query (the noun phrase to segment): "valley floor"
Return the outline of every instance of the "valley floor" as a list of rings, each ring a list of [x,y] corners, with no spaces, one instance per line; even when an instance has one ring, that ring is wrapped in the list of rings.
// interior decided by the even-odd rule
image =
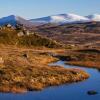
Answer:
[[[88,78],[89,78],[89,74],[84,71],[83,71],[79,69],[67,69],[61,66],[51,66],[53,67],[48,66],[49,63],[54,62],[60,59],[57,58],[52,56],[52,54],[60,54],[64,52],[64,50],[60,49],[55,49],[37,48],[30,48],[28,49],[19,47],[0,45],[0,91],[3,92],[24,93],[22,92],[24,92],[36,90],[41,90],[46,87],[51,86],[58,85],[66,83],[70,83],[75,82],[82,81]]]

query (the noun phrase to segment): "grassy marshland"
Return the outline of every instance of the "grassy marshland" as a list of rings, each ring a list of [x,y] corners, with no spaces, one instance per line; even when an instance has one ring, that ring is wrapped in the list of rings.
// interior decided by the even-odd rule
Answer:
[[[48,63],[53,62],[59,60],[56,58],[51,56],[49,53],[56,53],[63,49],[53,49],[56,48],[57,48],[62,46],[58,43],[54,41],[42,37],[35,34],[32,34],[28,36],[25,35],[20,37],[17,36],[18,30],[6,28],[4,30],[0,30],[0,92],[5,92],[22,93],[27,91],[40,90],[41,90],[46,87],[50,86],[59,85],[65,83],[70,83],[80,81],[82,81],[88,78],[90,76],[86,72],[78,69],[66,69],[62,67],[56,66],[52,67],[48,66]],[[49,49],[44,48],[42,47],[48,47]],[[38,47],[39,49],[39,50],[37,49]],[[52,49],[50,49],[50,48],[54,48]]]
[[[65,83],[70,83],[74,82],[81,81],[88,78],[89,76],[87,73],[81,70],[77,69],[66,69],[62,67],[57,66],[51,67],[48,66],[48,63],[53,62],[58,60],[58,59],[51,56],[47,54],[48,50],[45,50],[45,53],[43,49],[38,51],[38,50],[31,49],[27,49],[7,47],[3,47],[1,48],[0,49],[0,57],[2,58],[0,62],[0,91],[3,92],[11,92],[15,93],[19,92],[23,92],[35,90],[40,90],[44,88],[44,87],[58,85]],[[54,51],[56,51],[55,49]]]

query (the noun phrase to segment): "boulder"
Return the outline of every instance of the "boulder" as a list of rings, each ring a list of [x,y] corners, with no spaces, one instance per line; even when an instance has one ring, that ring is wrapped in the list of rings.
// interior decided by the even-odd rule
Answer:
[[[98,92],[94,90],[91,90],[86,93],[89,95],[94,95],[98,94]]]

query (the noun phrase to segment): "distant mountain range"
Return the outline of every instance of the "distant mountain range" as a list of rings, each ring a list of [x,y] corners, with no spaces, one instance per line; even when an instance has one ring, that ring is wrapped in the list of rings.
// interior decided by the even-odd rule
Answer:
[[[71,23],[81,23],[95,21],[100,21],[100,15],[99,14],[95,14],[86,16],[81,16],[74,14],[59,14],[57,15],[49,16],[35,19],[31,19],[30,21],[34,23],[41,24],[54,23],[58,24]]]
[[[31,22],[19,16],[11,15],[10,16],[4,17],[0,19],[0,25],[3,25],[10,24],[15,26],[17,24],[21,24],[27,27],[32,27],[34,24]]]
[[[57,15],[51,16],[35,19],[29,20],[34,23],[38,22],[39,23],[54,23],[59,24],[67,23],[71,23],[75,22],[73,23],[78,22],[84,22],[89,21],[89,19],[85,17],[73,14],[61,14]]]
[[[60,14],[56,15],[50,16],[40,18],[27,20],[23,18],[18,16],[12,15],[5,17],[1,18],[0,21],[0,25],[11,24],[11,25],[22,24],[25,26],[31,27],[32,26],[36,26],[50,23],[54,23],[59,25],[59,24],[74,23],[81,23],[95,21],[100,21],[100,15],[99,14],[95,14],[86,16],[81,16],[74,14]]]

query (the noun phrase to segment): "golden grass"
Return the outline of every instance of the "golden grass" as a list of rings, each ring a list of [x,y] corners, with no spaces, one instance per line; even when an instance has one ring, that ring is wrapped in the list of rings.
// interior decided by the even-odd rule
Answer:
[[[80,66],[92,68],[95,68],[100,69],[100,62],[98,61],[70,61],[65,64],[67,64]]]
[[[58,66],[50,67],[49,68],[48,63],[53,62],[58,60],[58,59],[51,56],[50,56],[48,52],[54,53],[63,52],[60,50],[52,49],[36,50],[38,49],[29,49],[21,48],[10,46],[7,47],[1,46],[0,51],[0,57],[2,57],[4,61],[5,62],[1,65],[4,67],[0,67],[0,91],[3,92],[10,92],[17,93],[36,90],[41,90],[46,87],[48,86],[61,85],[59,84],[70,83],[80,81],[87,79],[89,76],[87,73],[81,70],[77,69],[66,69],[62,67],[56,67]]]
[[[70,52],[70,54],[67,54],[70,56],[71,60],[66,62],[66,64],[75,65],[87,67],[91,68],[95,68],[100,69],[100,50],[98,49],[83,49],[81,50],[77,50],[77,52],[75,51]]]

